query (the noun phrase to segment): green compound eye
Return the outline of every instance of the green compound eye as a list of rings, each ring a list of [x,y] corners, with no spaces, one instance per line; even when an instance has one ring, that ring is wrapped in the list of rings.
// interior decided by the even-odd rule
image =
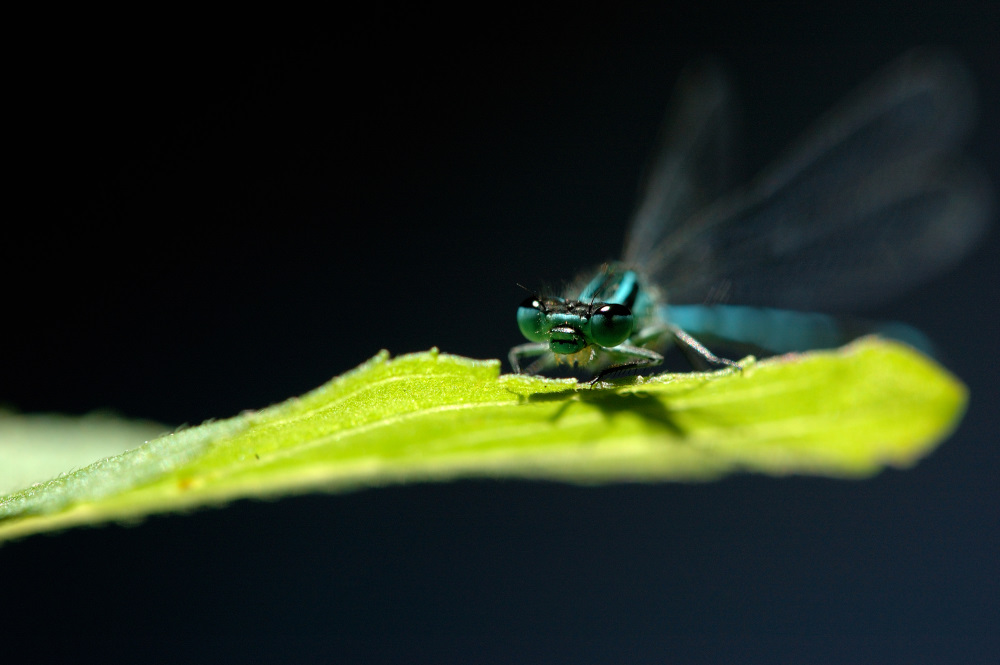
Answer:
[[[536,298],[529,298],[521,303],[517,310],[517,321],[519,329],[526,339],[533,342],[542,342],[547,340],[547,331],[542,327],[545,321],[546,315],[542,308],[541,302]]]
[[[590,316],[590,331],[592,339],[601,346],[607,348],[617,346],[630,337],[633,327],[633,316],[629,308],[622,304],[605,304]]]

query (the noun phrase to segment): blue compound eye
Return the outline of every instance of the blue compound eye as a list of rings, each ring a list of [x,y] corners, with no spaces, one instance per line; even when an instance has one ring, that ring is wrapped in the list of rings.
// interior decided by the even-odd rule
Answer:
[[[622,304],[605,304],[590,316],[590,331],[592,339],[602,347],[613,347],[622,343],[630,337],[632,333],[634,319],[630,309]]]
[[[542,342],[547,340],[547,331],[544,326],[547,316],[540,301],[536,298],[529,298],[521,303],[517,310],[517,321],[519,329],[526,339],[533,342]]]

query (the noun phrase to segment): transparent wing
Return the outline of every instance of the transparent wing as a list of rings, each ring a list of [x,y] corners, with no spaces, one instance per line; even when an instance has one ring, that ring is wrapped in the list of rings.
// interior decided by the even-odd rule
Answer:
[[[992,196],[984,178],[957,151],[971,123],[973,99],[967,74],[958,63],[941,53],[914,52],[894,63],[823,119],[774,165],[744,188],[668,227],[665,237],[653,247],[633,254],[642,260],[636,264],[666,289],[672,303],[726,300],[743,305],[836,311],[877,302],[939,272],[962,257],[986,229]],[[650,224],[639,216],[635,224]]]
[[[732,187],[733,99],[730,83],[718,63],[706,60],[689,66],[681,73],[659,137],[659,145],[654,159],[648,166],[639,201],[626,241],[623,258],[626,263],[638,266],[648,265],[653,259],[657,246],[673,227],[686,220],[718,199]]]

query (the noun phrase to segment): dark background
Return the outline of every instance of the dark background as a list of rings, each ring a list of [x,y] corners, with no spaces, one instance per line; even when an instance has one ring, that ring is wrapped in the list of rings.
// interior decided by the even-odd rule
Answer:
[[[996,8],[983,3],[801,11],[784,6],[646,10],[566,7],[560,12],[471,5],[464,12],[374,6],[285,26],[271,16],[131,15],[37,17],[13,28],[6,82],[8,189],[3,253],[4,341],[0,402],[28,411],[83,413],[102,408],[177,425],[231,415],[301,394],[386,348],[396,354],[430,348],[481,358],[502,357],[519,338],[512,312],[524,295],[516,284],[557,283],[618,253],[641,173],[677,73],[687,61],[707,53],[726,59],[742,96],[748,173],[761,166],[821,113],[878,68],[914,45],[947,45],[966,61],[980,85],[982,113],[970,150],[996,179],[1000,169],[1000,54]],[[944,363],[971,387],[970,411],[955,436],[919,467],[861,482],[740,476],[711,484],[580,488],[544,483],[471,481],[232,505],[187,516],[154,517],[135,528],[112,526],[33,538],[0,547],[0,599],[4,662],[102,661],[547,662],[996,662],[1000,548],[995,430],[998,239],[995,230],[961,267],[867,315],[913,322],[944,348]]]

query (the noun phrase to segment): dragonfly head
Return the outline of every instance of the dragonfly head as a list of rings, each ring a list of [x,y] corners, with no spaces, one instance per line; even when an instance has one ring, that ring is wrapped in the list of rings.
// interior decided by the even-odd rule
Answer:
[[[562,355],[574,354],[592,345],[608,348],[616,346],[626,341],[632,335],[634,318],[630,309],[624,305],[613,303],[590,303],[552,298],[531,297],[522,302],[517,311],[518,326],[527,340],[534,342],[548,342],[551,352]]]

